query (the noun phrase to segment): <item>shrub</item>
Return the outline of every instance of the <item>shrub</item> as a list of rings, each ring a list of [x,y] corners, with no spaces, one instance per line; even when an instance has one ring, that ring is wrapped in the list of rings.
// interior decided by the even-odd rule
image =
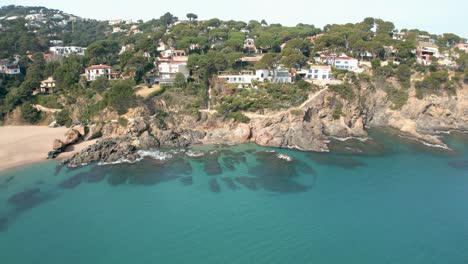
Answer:
[[[248,123],[250,122],[250,118],[249,118],[240,112],[232,112],[230,113],[229,113],[228,117],[233,119],[237,122],[244,123]]]
[[[123,117],[119,117],[118,122],[120,126],[125,127],[128,125],[128,121],[127,119]]]
[[[294,109],[290,111],[291,114],[295,116],[299,116],[303,115],[303,110],[299,109]]]
[[[400,89],[396,89],[395,87],[388,85],[385,90],[387,94],[388,98],[393,104],[392,109],[401,109],[406,103],[408,99],[408,93],[406,90]]]
[[[353,100],[355,98],[355,94],[350,84],[345,83],[343,84],[335,85],[331,85],[329,89],[333,92],[338,94],[339,95],[344,99],[348,100],[349,101]]]
[[[411,69],[408,65],[402,64],[397,68],[396,72],[396,76],[398,79],[402,87],[407,88],[411,87],[410,86],[411,73]]]
[[[37,123],[41,118],[41,112],[32,107],[33,106],[29,103],[24,103],[21,107],[21,116],[23,120],[33,124]]]
[[[129,108],[136,106],[136,97],[133,91],[132,84],[127,81],[120,81],[114,83],[111,87],[109,91],[105,94],[105,100],[108,106],[112,107],[117,111],[119,115],[125,114]]]
[[[61,111],[56,113],[55,115],[55,119],[57,123],[58,124],[62,126],[70,127],[72,124],[72,120],[70,116],[70,112],[66,109],[65,109]]]
[[[342,115],[342,110],[343,106],[341,102],[336,102],[332,115],[333,119],[339,119]]]

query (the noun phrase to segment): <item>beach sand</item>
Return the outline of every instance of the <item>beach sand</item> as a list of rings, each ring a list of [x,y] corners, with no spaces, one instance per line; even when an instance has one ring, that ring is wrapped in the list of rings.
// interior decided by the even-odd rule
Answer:
[[[56,128],[50,128],[46,126],[6,126],[4,127],[0,127],[0,173],[10,169],[44,161],[46,160],[48,151],[51,150],[54,139],[61,139],[68,129],[64,127]],[[64,153],[59,156],[59,159],[65,159],[84,148],[94,143],[94,141],[88,141],[72,146]]]

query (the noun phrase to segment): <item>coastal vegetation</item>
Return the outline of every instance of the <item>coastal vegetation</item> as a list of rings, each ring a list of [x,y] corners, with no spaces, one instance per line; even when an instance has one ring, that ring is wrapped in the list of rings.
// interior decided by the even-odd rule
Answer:
[[[360,60],[367,67],[360,73],[333,68],[333,76],[342,83],[329,85],[329,90],[337,96],[333,108],[335,118],[340,116],[346,103],[361,99],[363,90],[371,91],[380,90],[385,92],[394,109],[401,109],[407,102],[410,91],[414,86],[418,99],[433,94],[453,95],[463,83],[467,83],[468,55],[463,51],[451,47],[466,40],[454,34],[437,35],[415,29],[398,31],[392,22],[374,18],[367,18],[360,22],[341,25],[330,24],[321,29],[307,23],[289,27],[264,21],[223,21],[215,18],[201,21],[195,13],[188,13],[184,22],[168,12],[157,19],[112,25],[107,21],[84,19],[67,14],[62,14],[68,22],[59,26],[58,20],[46,19],[43,25],[32,25],[22,17],[35,8],[7,6],[0,9],[0,16],[18,15],[18,19],[2,20],[0,40],[0,58],[18,62],[21,72],[15,76],[1,75],[0,90],[0,120],[4,119],[16,109],[21,108],[23,119],[33,123],[46,116],[37,114],[31,110],[31,104],[39,104],[45,107],[64,110],[59,123],[70,124],[69,118],[75,122],[87,123],[106,109],[114,110],[120,115],[139,105],[149,106],[154,110],[162,110],[154,104],[162,100],[169,108],[197,116],[199,111],[210,106],[220,115],[241,122],[249,122],[243,112],[252,112],[285,109],[299,105],[321,88],[304,80],[302,76],[295,73],[307,68],[326,52],[343,53]],[[160,43],[188,52],[187,66],[190,72],[189,78],[180,73],[176,75],[172,84],[161,84],[159,89],[144,98],[139,98],[134,91],[137,85],[143,85],[155,70],[155,62],[161,54]],[[254,82],[253,87],[241,89],[236,85],[220,84],[216,74],[222,71],[237,72],[265,69],[274,70],[281,66],[295,76],[292,83]],[[416,50],[420,35],[427,35],[441,51],[458,53],[455,65],[448,67],[435,63],[428,65],[417,63]],[[86,47],[84,56],[75,55],[65,56],[58,59],[44,59],[52,40],[65,44]],[[100,64],[110,65],[114,71],[118,71],[125,80],[118,80],[102,77],[88,83],[83,75],[86,67]],[[35,94],[42,81],[50,76],[57,82],[51,94]],[[250,49],[244,44],[247,38],[255,38],[256,52]],[[59,11],[43,8],[45,15]],[[254,63],[245,58],[257,57],[258,61]],[[406,35],[404,39],[397,38],[397,33]],[[113,32],[113,28],[118,26],[121,31]]]

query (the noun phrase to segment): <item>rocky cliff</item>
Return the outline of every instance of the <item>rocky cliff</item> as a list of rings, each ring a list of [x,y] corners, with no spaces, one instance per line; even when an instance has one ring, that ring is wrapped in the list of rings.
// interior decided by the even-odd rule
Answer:
[[[444,95],[427,97],[421,100],[416,98],[412,89],[407,103],[399,110],[392,109],[392,104],[383,90],[374,90],[360,89],[355,100],[344,100],[326,88],[310,95],[309,99],[298,107],[277,111],[266,112],[261,114],[253,113],[244,113],[250,118],[250,122],[246,124],[224,119],[215,113],[205,112],[196,117],[175,112],[169,115],[151,114],[145,106],[132,109],[122,117],[111,111],[106,111],[95,120],[96,124],[90,127],[85,139],[103,137],[95,146],[91,146],[66,162],[74,166],[81,164],[99,161],[114,162],[120,159],[134,160],[138,159],[137,151],[165,147],[186,147],[193,144],[208,143],[237,143],[254,142],[263,146],[277,147],[316,151],[328,151],[329,138],[367,137],[366,129],[374,127],[390,127],[401,131],[402,135],[433,145],[444,147],[444,143],[438,138],[437,133],[452,130],[468,131],[468,85],[457,90],[457,95],[450,96]],[[334,113],[337,101],[342,105],[341,115]],[[117,121],[124,119],[125,123]]]

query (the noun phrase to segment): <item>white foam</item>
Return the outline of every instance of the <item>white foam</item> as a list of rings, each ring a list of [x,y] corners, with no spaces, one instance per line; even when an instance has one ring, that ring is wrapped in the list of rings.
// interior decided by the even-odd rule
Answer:
[[[137,153],[140,157],[141,158],[149,157],[156,160],[167,160],[173,158],[173,155],[169,153],[158,151],[160,150],[147,151],[143,150],[139,150]]]
[[[282,159],[286,161],[291,162],[293,159],[289,156],[285,154],[276,154],[276,156],[280,159]]]
[[[201,157],[205,155],[206,154],[202,151],[195,151],[189,150],[184,153],[189,157]]]

